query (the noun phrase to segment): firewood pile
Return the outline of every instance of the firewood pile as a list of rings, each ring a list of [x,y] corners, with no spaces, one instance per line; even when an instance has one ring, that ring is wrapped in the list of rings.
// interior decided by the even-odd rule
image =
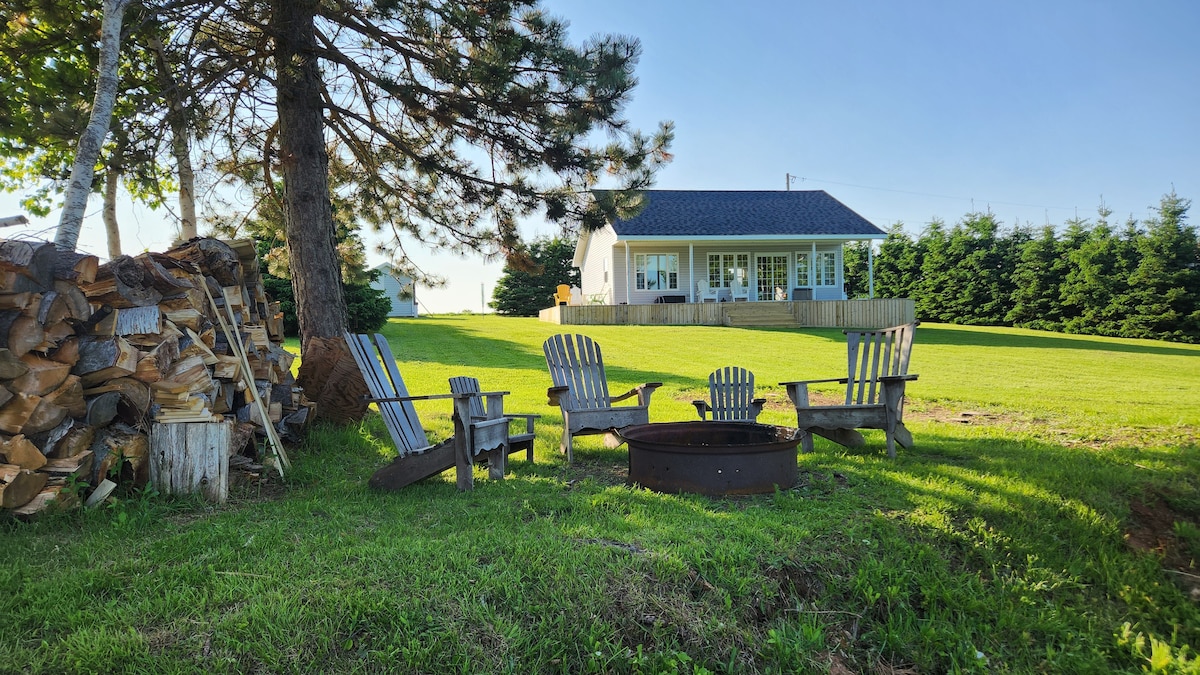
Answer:
[[[106,480],[145,486],[149,477],[149,437],[155,425],[231,420],[230,467],[261,472],[264,463],[287,464],[279,436],[297,439],[315,412],[290,373],[294,356],[283,349],[282,313],[264,294],[254,243],[198,238],[161,253],[122,256],[102,265],[94,255],[60,251],[49,242],[0,240],[0,508],[26,518],[55,505],[69,505]],[[256,436],[267,436],[267,453],[260,454]]]

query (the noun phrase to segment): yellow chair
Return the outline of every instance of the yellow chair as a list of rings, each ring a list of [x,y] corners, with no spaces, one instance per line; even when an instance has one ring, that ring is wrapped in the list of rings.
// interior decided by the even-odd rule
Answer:
[[[569,285],[565,284],[559,284],[556,289],[556,292],[554,296],[554,305],[569,305],[571,298],[571,289]]]

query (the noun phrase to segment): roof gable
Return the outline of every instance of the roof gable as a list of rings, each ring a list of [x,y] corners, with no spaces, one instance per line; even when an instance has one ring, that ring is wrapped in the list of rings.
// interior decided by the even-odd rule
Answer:
[[[693,237],[734,236],[768,237],[777,236],[816,236],[880,238],[887,234],[824,191],[715,191],[647,190],[645,208],[636,216],[628,220],[618,219],[611,225],[620,238],[635,237]]]

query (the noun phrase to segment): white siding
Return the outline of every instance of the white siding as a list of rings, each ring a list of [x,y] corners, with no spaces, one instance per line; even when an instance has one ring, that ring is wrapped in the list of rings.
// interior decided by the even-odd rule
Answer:
[[[373,268],[382,272],[379,278],[371,284],[373,288],[382,290],[391,303],[391,308],[388,317],[416,317],[418,313],[415,295],[415,286],[410,278],[404,275],[393,274],[390,265],[384,264]],[[409,286],[411,291],[406,299],[400,299],[400,295],[405,286]]]
[[[581,290],[585,303],[596,297],[604,297],[603,304],[615,304],[613,291],[614,287],[613,274],[614,255],[623,253],[619,247],[615,248],[616,235],[611,226],[606,226],[589,234],[581,268]]]

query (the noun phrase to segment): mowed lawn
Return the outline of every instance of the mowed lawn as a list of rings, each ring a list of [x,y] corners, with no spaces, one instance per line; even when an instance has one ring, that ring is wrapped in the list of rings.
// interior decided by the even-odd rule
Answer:
[[[474,374],[487,390],[508,390],[507,411],[541,413],[535,464],[514,454],[506,481],[491,481],[478,469],[473,493],[458,493],[451,472],[389,495],[368,490],[365,479],[395,452],[377,414],[352,427],[315,426],[306,445],[290,450],[294,466],[286,481],[240,487],[224,507],[133,493],[103,509],[2,526],[0,672],[496,672],[779,673],[806,672],[1200,672],[1200,568],[1200,346],[925,323],[917,331],[906,415],[917,446],[888,461],[881,432],[867,432],[867,447],[850,451],[818,439],[816,453],[801,455],[798,485],[764,496],[721,499],[654,493],[625,485],[625,449],[606,449],[598,436],[577,439],[571,467],[557,453],[562,418],[547,403],[542,341],[556,332],[584,332],[602,345],[613,392],[648,381],[662,382],[651,404],[651,421],[692,420],[712,369],[731,364],[751,369],[769,403],[760,422],[793,423],[779,381],[837,376],[846,370],[841,331],[707,327],[561,327],[532,320],[463,315],[392,322],[384,329],[412,394],[445,393],[450,375]],[[451,431],[447,402],[419,402],[418,410],[434,438]]]

